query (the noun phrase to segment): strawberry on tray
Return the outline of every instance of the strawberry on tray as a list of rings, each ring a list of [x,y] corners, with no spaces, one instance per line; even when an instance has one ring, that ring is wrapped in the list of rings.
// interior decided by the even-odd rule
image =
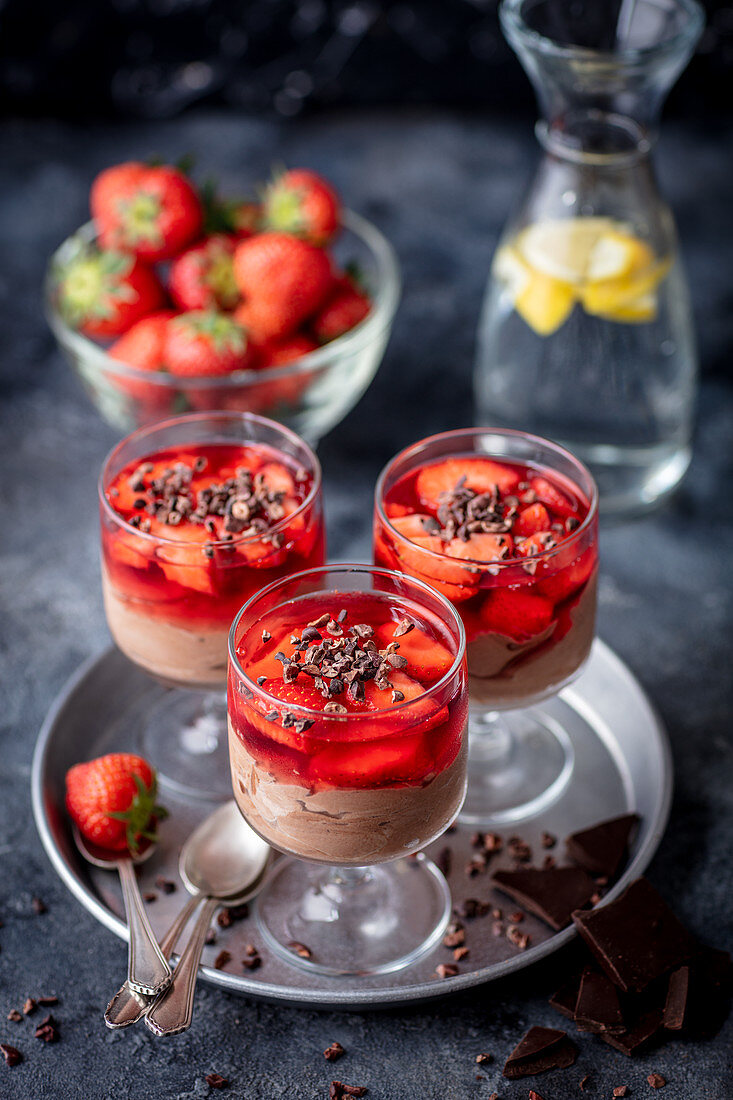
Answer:
[[[157,781],[154,769],[143,757],[130,753],[112,753],[88,762],[74,765],[66,774],[66,803],[71,819],[83,837],[94,844],[111,851],[137,853],[145,841],[154,841],[156,823],[166,816],[166,811],[157,804]]]

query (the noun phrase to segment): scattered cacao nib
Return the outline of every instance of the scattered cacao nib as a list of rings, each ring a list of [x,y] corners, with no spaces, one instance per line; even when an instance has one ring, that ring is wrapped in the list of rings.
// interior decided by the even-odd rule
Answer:
[[[465,480],[461,478],[454,488],[440,495],[437,513],[437,530],[431,531],[447,542],[456,537],[467,543],[472,534],[490,533],[502,535],[510,531],[517,511],[517,502],[513,503],[501,499],[498,487],[494,487],[491,492],[478,493],[465,485]],[[508,543],[504,557],[509,553]]]
[[[205,1077],[206,1084],[211,1088],[217,1090],[227,1088],[229,1085],[229,1080],[216,1072],[212,1072]]]
[[[9,1044],[0,1043],[0,1051],[2,1054],[6,1063],[9,1067],[13,1067],[19,1064],[23,1060],[23,1056],[17,1048]]]
[[[499,1100],[498,1094],[494,1091],[493,1093],[489,1095],[488,1100]]]
[[[455,962],[459,962],[468,957],[469,953],[469,949],[465,946],[461,946],[456,948],[453,952],[453,958]]]
[[[549,854],[544,857],[542,865],[542,870],[549,870],[557,867],[556,858]]]
[[[369,1090],[364,1086],[353,1086],[345,1084],[339,1081],[332,1081],[329,1090],[329,1100],[343,1100],[344,1096],[362,1097],[366,1095]]]
[[[565,842],[568,856],[591,875],[600,875],[606,877],[609,881],[615,878],[628,857],[629,839],[640,821],[639,816],[633,813],[620,816],[597,824],[589,828],[570,835]]]
[[[652,1073],[647,1078],[647,1082],[652,1089],[660,1089],[666,1086],[667,1082],[665,1078],[660,1074],[656,1073]]]
[[[215,930],[213,928],[209,928],[206,934],[204,941],[205,945],[212,945],[217,942],[217,938]]]
[[[558,932],[570,924],[574,911],[579,910],[588,904],[595,889],[594,881],[580,868],[562,867],[549,869],[529,868],[511,871],[497,871],[494,875],[494,882],[497,887]]]
[[[271,635],[267,630],[263,630],[262,635],[262,642],[265,643],[271,640]]]
[[[529,946],[531,942],[531,936],[527,933],[523,933],[515,926],[510,925],[507,929],[506,935],[508,940],[520,950],[526,950]]]
[[[245,970],[252,971],[256,970],[261,966],[262,962],[261,956],[257,952],[257,954],[246,956],[242,961],[242,965]]]
[[[158,875],[155,880],[155,884],[161,892],[167,895],[171,894],[176,891],[176,883],[167,879],[162,875]]]
[[[142,894],[143,900],[147,903],[154,903],[157,899],[157,894],[152,891],[147,891]]]
[[[6,1018],[12,1022],[18,1022],[22,1021],[22,1016],[20,1012],[16,1009],[11,1009]]]
[[[34,896],[32,899],[32,907],[35,914],[40,915],[46,913],[48,910],[46,905],[40,897]]]
[[[217,955],[213,964],[214,969],[220,970],[224,968],[231,959],[232,957],[231,953],[226,949],[222,949]]]
[[[442,980],[451,977],[456,976],[460,970],[455,964],[439,964],[436,968],[436,975]]]
[[[623,1086],[618,1086],[613,1089],[613,1094],[612,1094],[614,1098],[626,1098],[629,1094],[629,1090],[627,1085],[621,1085]]]
[[[494,921],[492,928],[492,936],[497,937],[504,935],[504,926],[502,921]]]
[[[478,1064],[490,1064],[493,1060],[493,1055],[489,1053],[479,1053],[475,1058],[475,1062]]]
[[[513,1050],[504,1066],[503,1076],[512,1079],[535,1075],[554,1068],[566,1068],[574,1063],[577,1057],[577,1048],[564,1031],[556,1029],[535,1026],[531,1028]]]
[[[59,997],[54,994],[47,994],[49,995],[38,996],[36,999],[36,1003],[41,1006],[51,1006],[59,1004]]]
[[[519,863],[527,863],[531,861],[532,857],[532,851],[530,846],[519,837],[511,837],[508,843],[508,849],[512,859]]]
[[[519,924],[524,920],[525,914],[520,911],[516,911],[511,914],[507,918],[510,923],[515,924]]]
[[[249,916],[249,905],[246,903],[236,906],[222,908],[217,915],[217,922],[220,927],[227,928],[236,922],[245,919]]]
[[[58,1041],[60,1037],[59,1034],[57,1024],[53,1016],[49,1014],[43,1019],[34,1032],[36,1038],[42,1039],[45,1043],[50,1043]]]
[[[488,832],[483,835],[483,847],[487,854],[495,854],[501,852],[504,845],[503,839],[499,834]]]
[[[554,848],[557,842],[557,838],[548,832],[543,832],[541,836],[541,844],[544,849],[549,849]]]
[[[501,920],[503,917],[503,913],[501,909],[497,907],[493,907],[491,911],[491,916],[493,920]]]
[[[297,941],[290,941],[287,945],[288,949],[295,953],[300,957],[306,959],[310,959],[312,956],[312,950],[304,944]]]
[[[480,854],[471,859],[466,865],[465,870],[466,875],[471,878],[476,877],[477,875],[485,872],[487,868],[487,860]]]
[[[442,941],[444,946],[450,948],[458,947],[464,944],[465,940],[465,931],[463,925],[458,921],[454,921],[449,924]]]
[[[472,919],[484,916],[490,911],[491,906],[474,898],[466,898],[462,903],[460,909],[457,911],[458,915],[466,919]]]
[[[342,1045],[336,1041],[332,1041],[323,1053],[326,1060],[330,1062],[335,1061],[342,1057],[346,1052]]]
[[[30,997],[25,1000],[22,1011],[24,1015],[29,1015],[36,1011],[37,1007],[37,1001]]]
[[[644,990],[650,983],[669,971],[687,962],[697,952],[697,943],[648,881],[642,878],[634,881],[619,898],[593,911],[573,913],[576,928],[611,980],[625,992]]]
[[[435,862],[438,868],[445,877],[448,877],[450,873],[452,864],[452,850],[448,847],[444,847],[437,856]]]
[[[541,1095],[534,1090],[530,1089],[528,1095],[530,1100],[545,1100]]]

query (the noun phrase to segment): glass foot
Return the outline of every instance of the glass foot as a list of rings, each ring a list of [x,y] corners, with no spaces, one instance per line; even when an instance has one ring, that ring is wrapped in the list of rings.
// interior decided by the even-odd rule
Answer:
[[[524,820],[545,809],[559,798],[569,783],[574,767],[574,750],[569,736],[557,722],[535,709],[520,710],[501,713],[472,710],[469,717],[469,750],[467,794],[459,819],[467,825],[485,827],[500,826]]]
[[[317,973],[336,975],[371,975],[395,971],[407,966],[434,947],[445,933],[451,910],[451,895],[441,872],[421,853],[415,857],[364,868],[328,868],[288,858],[278,863],[256,903],[257,919],[262,936],[276,953],[291,963]]]
[[[226,693],[191,691],[172,689],[164,692],[146,713],[144,724],[140,732],[140,751],[157,769],[160,785],[184,796],[219,801],[232,797],[228,750]]]

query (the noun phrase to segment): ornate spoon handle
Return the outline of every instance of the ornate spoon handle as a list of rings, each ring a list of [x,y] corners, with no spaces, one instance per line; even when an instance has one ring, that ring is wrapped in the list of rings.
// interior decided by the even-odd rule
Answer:
[[[119,871],[127,920],[129,929],[128,982],[135,991],[150,995],[156,995],[171,982],[172,972],[153,934],[140,893],[132,859],[120,859],[116,864]]]
[[[142,1017],[156,998],[135,992],[126,981],[109,1003],[104,1015],[106,1026],[112,1029],[123,1028],[135,1023]],[[199,894],[190,897],[161,941],[161,950],[166,959],[171,955],[182,932],[201,899]]]
[[[155,1034],[160,1036],[176,1034],[189,1028],[192,1019],[194,995],[199,963],[204,944],[206,934],[214,912],[222,904],[219,899],[208,897],[200,912],[190,938],[182,952],[171,983],[150,1009],[145,1017],[146,1026]]]

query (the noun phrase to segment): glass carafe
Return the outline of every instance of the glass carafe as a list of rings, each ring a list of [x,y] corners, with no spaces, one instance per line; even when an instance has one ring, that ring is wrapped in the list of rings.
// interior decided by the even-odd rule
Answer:
[[[475,385],[478,423],[519,428],[553,439],[568,448],[590,468],[599,487],[602,514],[630,514],[650,507],[679,483],[689,463],[697,371],[697,359],[687,283],[679,256],[673,218],[658,190],[650,155],[663,99],[686,64],[703,28],[703,12],[695,0],[582,0],[503,0],[500,10],[503,31],[534,84],[543,117],[535,129],[544,154],[532,184],[500,240],[492,265],[479,330]]]

